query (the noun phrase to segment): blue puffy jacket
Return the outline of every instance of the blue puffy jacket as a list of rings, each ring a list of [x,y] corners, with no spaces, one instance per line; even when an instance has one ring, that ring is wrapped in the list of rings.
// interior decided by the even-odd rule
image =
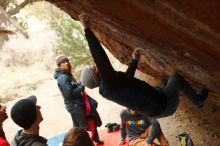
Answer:
[[[54,78],[57,79],[57,83],[60,90],[64,99],[64,103],[67,110],[71,113],[75,112],[77,108],[84,106],[84,100],[81,93],[84,89],[84,86],[83,86],[79,83],[74,82],[72,74],[69,73],[58,69],[56,69],[54,74]]]

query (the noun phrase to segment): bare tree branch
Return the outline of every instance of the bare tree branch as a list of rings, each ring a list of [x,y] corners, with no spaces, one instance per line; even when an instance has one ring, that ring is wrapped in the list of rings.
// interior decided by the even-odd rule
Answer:
[[[0,0],[0,5],[5,11],[7,7],[9,3],[9,1],[7,0]]]
[[[25,6],[29,4],[37,1],[42,1],[40,0],[26,0],[24,1],[15,7],[15,8],[8,11],[6,12],[10,15],[14,15],[20,12],[21,9],[25,7]]]

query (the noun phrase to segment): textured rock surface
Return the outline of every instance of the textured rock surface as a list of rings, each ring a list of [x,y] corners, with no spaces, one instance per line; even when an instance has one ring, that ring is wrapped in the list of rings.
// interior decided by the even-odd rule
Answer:
[[[25,31],[15,22],[10,17],[4,10],[0,5],[0,21],[1,19],[0,24],[0,34],[1,36],[0,37],[4,37],[1,35],[13,34],[21,34],[25,36],[26,37],[28,37]],[[7,35],[6,38],[7,40]]]
[[[109,49],[111,53],[123,63],[128,64],[131,59],[131,54],[134,48],[141,47],[145,49],[146,53],[141,62],[138,69],[145,73],[154,77],[159,80],[166,78],[173,72],[178,71],[182,73],[197,89],[206,86],[211,90],[211,96],[214,101],[218,101],[218,96],[220,92],[220,71],[219,67],[220,61],[220,17],[220,1],[216,0],[207,1],[207,0],[202,1],[198,0],[191,1],[191,0],[177,1],[173,0],[169,1],[126,0],[76,0],[72,1],[68,0],[47,0],[68,13],[72,18],[77,20],[80,13],[85,12],[89,13],[91,20],[91,26],[94,31],[101,42]]]

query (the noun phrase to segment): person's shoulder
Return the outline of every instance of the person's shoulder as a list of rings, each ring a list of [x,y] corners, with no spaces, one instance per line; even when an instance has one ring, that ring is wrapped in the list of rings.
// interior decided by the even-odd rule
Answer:
[[[57,78],[59,80],[66,80],[71,79],[71,76],[69,74],[65,73],[61,73]]]
[[[46,138],[41,136],[37,136],[36,138],[35,136],[33,140],[32,138],[32,142],[31,146],[48,146],[47,143],[47,139]]]
[[[49,146],[47,144],[47,140],[45,139],[46,140],[36,141],[35,142],[30,145],[32,146]]]

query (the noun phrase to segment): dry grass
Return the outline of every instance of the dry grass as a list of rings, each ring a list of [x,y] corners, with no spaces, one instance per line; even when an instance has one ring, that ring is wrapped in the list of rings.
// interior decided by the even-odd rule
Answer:
[[[1,72],[0,77],[1,78],[0,85],[0,94],[1,92],[0,98],[0,102],[5,102],[14,98],[22,95],[27,94],[32,90],[35,90],[37,87],[37,85],[50,77],[50,74],[48,70],[47,70],[39,64],[37,64],[27,67],[15,67],[17,66],[11,67],[6,67],[8,68],[1,66],[0,68]]]
[[[0,51],[0,102],[4,102],[29,93],[31,89],[32,90],[36,89],[38,84],[42,82],[52,76],[51,70],[54,70],[55,64],[53,48],[53,45],[57,38],[56,33],[53,31],[43,27],[39,30],[35,31],[29,33],[29,37],[28,39],[22,36],[23,35],[10,36],[9,40],[5,42]]]

